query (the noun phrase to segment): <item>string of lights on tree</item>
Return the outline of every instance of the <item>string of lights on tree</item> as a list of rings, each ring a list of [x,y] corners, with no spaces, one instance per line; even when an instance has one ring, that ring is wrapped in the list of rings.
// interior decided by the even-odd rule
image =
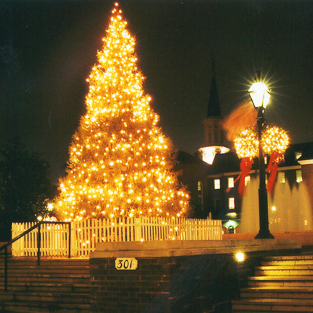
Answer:
[[[80,220],[89,218],[154,216],[167,217],[179,217],[185,215],[189,209],[189,193],[178,183],[177,174],[173,170],[174,158],[173,147],[170,139],[165,136],[158,125],[159,117],[150,106],[151,97],[143,92],[143,77],[137,66],[137,60],[135,52],[135,40],[127,30],[127,22],[123,18],[117,2],[113,10],[106,36],[103,40],[103,49],[97,53],[98,63],[94,66],[88,79],[89,91],[86,97],[86,115],[81,118],[80,124],[73,137],[69,150],[69,159],[66,177],[59,179],[59,186],[60,194],[55,200],[56,211],[61,218],[66,221]]]

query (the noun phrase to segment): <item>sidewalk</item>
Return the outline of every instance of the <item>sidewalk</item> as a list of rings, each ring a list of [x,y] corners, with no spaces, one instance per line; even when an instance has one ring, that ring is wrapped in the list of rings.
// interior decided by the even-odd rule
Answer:
[[[313,249],[313,231],[288,231],[284,232],[271,232],[275,239],[296,239],[300,245],[306,249],[310,247]],[[238,233],[236,234],[223,234],[223,240],[239,240],[254,239],[257,234],[258,233]]]

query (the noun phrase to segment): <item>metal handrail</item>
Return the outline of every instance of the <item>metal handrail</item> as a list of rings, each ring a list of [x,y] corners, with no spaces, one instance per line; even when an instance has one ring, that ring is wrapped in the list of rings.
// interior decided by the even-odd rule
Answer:
[[[41,228],[41,224],[68,224],[69,226],[69,237],[68,254],[68,258],[71,258],[71,222],[58,222],[42,221],[34,225],[27,230],[17,236],[7,243],[3,245],[0,247],[0,251],[4,249],[5,251],[5,269],[4,267],[5,274],[4,272],[5,280],[5,291],[8,291],[7,286],[7,262],[8,264],[7,257],[8,259],[7,247],[11,245],[13,243],[26,235],[38,227],[37,240],[37,265],[40,266],[40,256],[41,236],[40,230]]]

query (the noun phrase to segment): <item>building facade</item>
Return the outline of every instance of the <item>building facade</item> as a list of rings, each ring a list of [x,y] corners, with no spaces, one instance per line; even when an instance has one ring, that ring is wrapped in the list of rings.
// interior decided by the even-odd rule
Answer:
[[[259,215],[258,192],[259,187],[258,160],[254,160],[251,171],[244,179],[244,191],[241,196],[238,192],[238,186],[240,179],[240,160],[234,151],[229,149],[225,144],[222,126],[222,119],[218,95],[214,66],[209,98],[207,115],[204,121],[204,146],[199,149],[199,154],[194,156],[179,152],[177,170],[182,171],[181,180],[189,189],[191,196],[192,216],[201,218],[210,216],[214,219],[222,219],[225,231],[234,232],[259,232]],[[269,227],[271,231],[313,230],[313,142],[298,144],[291,144],[285,153],[283,162],[279,165],[274,188],[268,195]],[[269,156],[265,156],[265,162],[269,161]]]

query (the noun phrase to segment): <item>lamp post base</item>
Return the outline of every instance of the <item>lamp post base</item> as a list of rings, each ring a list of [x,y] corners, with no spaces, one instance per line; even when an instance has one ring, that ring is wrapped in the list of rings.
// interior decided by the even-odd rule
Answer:
[[[271,234],[269,230],[265,230],[265,231],[260,230],[258,234],[256,235],[255,239],[274,239],[274,236]]]

